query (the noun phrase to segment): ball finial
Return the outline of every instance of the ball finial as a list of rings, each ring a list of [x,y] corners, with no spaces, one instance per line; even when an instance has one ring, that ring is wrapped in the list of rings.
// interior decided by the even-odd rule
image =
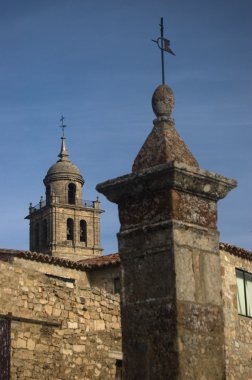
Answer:
[[[162,84],[157,87],[153,94],[152,99],[152,107],[154,112],[157,117],[161,117],[165,116],[169,118],[173,110],[174,106],[174,95],[172,90],[168,85],[164,84]]]

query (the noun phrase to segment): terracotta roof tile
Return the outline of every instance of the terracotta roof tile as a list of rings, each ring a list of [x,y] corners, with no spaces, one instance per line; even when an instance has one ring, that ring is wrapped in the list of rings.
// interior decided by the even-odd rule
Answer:
[[[120,264],[120,256],[118,253],[114,253],[114,254],[105,255],[88,259],[81,260],[77,263],[80,263],[88,267],[89,269],[94,268],[108,266],[113,265]]]
[[[83,271],[87,271],[92,269],[99,268],[106,266],[118,264],[120,263],[120,258],[118,253],[111,254],[106,256],[106,255],[78,261],[74,261],[60,258],[58,257],[47,255],[47,254],[28,251],[21,251],[16,249],[12,249],[0,248],[0,256],[21,258],[27,260],[37,261],[37,262],[55,265],[71,269],[75,269]]]
[[[74,269],[82,271],[87,271],[95,268],[100,267],[111,265],[119,264],[120,262],[119,254],[114,254],[78,261],[73,261],[53,256],[41,253],[34,252],[28,251],[24,251],[13,249],[8,249],[0,248],[0,256],[10,257],[15,257],[38,262],[54,265],[65,267],[70,269]]]
[[[235,256],[237,256],[243,259],[246,259],[252,261],[252,252],[236,246],[234,245],[229,245],[231,244],[221,242],[220,245],[220,249],[221,249]]]
[[[22,258],[28,260],[55,265],[66,267],[72,269],[84,270],[78,262],[71,261],[69,260],[51,256],[46,254],[28,251],[24,251],[12,249],[0,249],[0,255],[10,256],[13,257]]]
[[[10,257],[15,257],[24,259],[48,264],[55,265],[77,270],[84,271],[92,270],[104,267],[120,265],[120,255],[117,253],[95,257],[78,261],[73,261],[40,253],[33,252],[29,251],[25,251],[13,249],[8,249],[0,248],[0,257],[2,256],[12,258]],[[252,252],[236,246],[221,242],[220,245],[220,249],[238,257],[252,261]]]

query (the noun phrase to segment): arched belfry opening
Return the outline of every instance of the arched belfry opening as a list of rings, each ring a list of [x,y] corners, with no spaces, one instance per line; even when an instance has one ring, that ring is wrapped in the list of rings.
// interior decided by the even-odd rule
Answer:
[[[69,183],[68,186],[68,203],[71,204],[76,204],[76,185],[73,183]]]
[[[85,220],[81,220],[80,223],[80,241],[83,242],[87,243],[87,224]]]
[[[48,185],[46,187],[46,204],[49,204],[51,199],[51,187],[52,186]]]
[[[74,223],[72,218],[68,218],[67,221],[67,240],[68,240],[72,241],[74,236]]]
[[[39,223],[37,222],[35,226],[35,250],[38,250],[40,241],[39,236],[40,238],[40,232]]]
[[[44,218],[42,225],[42,238],[43,246],[45,247],[47,246],[48,234],[47,228],[48,228],[47,224],[47,220],[45,219]]]

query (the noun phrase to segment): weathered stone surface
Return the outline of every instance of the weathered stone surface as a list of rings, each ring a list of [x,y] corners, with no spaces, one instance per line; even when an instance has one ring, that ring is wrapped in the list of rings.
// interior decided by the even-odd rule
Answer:
[[[143,199],[151,194],[154,197],[161,194],[164,198],[165,190],[172,189],[184,193],[188,193],[196,195],[201,198],[205,198],[216,201],[225,197],[229,191],[236,187],[237,183],[236,181],[212,172],[188,166],[188,165],[176,161],[161,165],[154,168],[149,168],[138,174],[129,174],[107,181],[96,186],[97,191],[101,192],[105,192],[109,200],[115,203],[121,203],[126,202],[128,198],[134,202],[138,197],[142,197],[142,193],[146,194]],[[141,214],[142,210],[138,210],[137,214]],[[146,203],[147,207],[150,205]]]
[[[174,163],[165,168],[158,167],[135,176],[130,175],[106,183],[97,188],[110,198],[118,203],[121,226],[121,231],[118,235],[122,269],[122,329],[126,379],[138,378],[173,379],[222,379],[225,372],[223,347],[224,339],[223,319],[221,303],[220,263],[218,246],[219,236],[216,230],[216,200],[233,187],[235,182],[204,171]],[[172,311],[168,320],[155,313],[160,308]]]
[[[214,380],[223,380],[225,376],[224,343],[224,328],[222,307],[219,246],[219,236],[216,229],[217,213],[217,201],[225,196],[236,185],[235,181],[197,168],[198,164],[182,140],[178,135],[169,116],[172,108],[172,94],[160,88],[155,96],[155,111],[158,117],[154,127],[136,158],[133,167],[133,173],[98,185],[97,189],[118,205],[121,226],[118,238],[122,270],[122,331],[125,379]]]
[[[168,121],[157,121],[152,130],[138,154],[134,162],[132,169],[133,173],[138,173],[152,167],[174,161],[181,162],[194,167],[198,167],[198,163],[189,150],[182,139],[177,132],[174,127],[174,123],[170,120]]]
[[[174,95],[172,90],[168,85],[164,84],[162,84],[157,87],[153,94],[152,99],[152,105],[153,111],[157,117],[165,117],[169,118],[173,110],[174,106]]]
[[[132,170],[134,173],[138,173],[148,168],[154,167],[158,165],[174,161],[187,163],[185,164],[198,167],[198,163],[182,139],[174,128],[174,123],[170,116],[173,110],[174,104],[174,97],[173,92],[169,86],[162,84],[155,89],[152,99],[152,108],[157,117],[154,121],[154,127],[139,152],[134,162]]]
[[[122,308],[122,319],[123,347],[125,371],[125,379],[155,379],[159,380],[168,379],[175,379],[179,371],[178,355],[176,345],[176,340],[177,330],[175,321],[176,307],[174,303],[170,303],[163,300],[150,300],[148,303],[130,304]]]
[[[252,274],[252,261],[232,255],[224,250],[220,250],[222,286],[223,302],[224,324],[225,347],[226,355],[226,373],[227,379],[234,380],[239,379],[243,380],[252,379],[252,367],[251,363],[252,355],[252,319],[238,314],[236,290],[237,289],[235,268],[244,269]]]
[[[11,380],[45,379],[56,380],[82,379],[93,380],[95,372],[98,379],[111,380],[115,377],[116,359],[109,357],[109,351],[121,352],[120,309],[119,296],[107,292],[100,282],[100,288],[95,288],[95,278],[90,286],[86,273],[41,263],[16,258],[11,263],[7,261],[0,261],[0,314],[6,314],[10,312],[16,317],[23,317],[38,321],[62,323],[62,327],[46,326],[41,323],[11,321]],[[56,276],[60,274],[75,280],[72,287],[68,288],[68,282],[54,277],[48,277],[45,273]],[[85,298],[85,307],[82,301],[83,294]],[[113,278],[108,276],[107,282]],[[29,308],[26,300],[29,299]]]

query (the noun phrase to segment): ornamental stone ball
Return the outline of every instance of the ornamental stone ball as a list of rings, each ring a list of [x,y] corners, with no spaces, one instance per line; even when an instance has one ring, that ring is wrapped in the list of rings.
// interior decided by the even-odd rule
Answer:
[[[153,111],[157,117],[168,116],[168,118],[171,114],[173,110],[174,106],[174,95],[172,90],[168,85],[164,84],[162,84],[157,87],[153,94],[152,99],[152,105]]]

